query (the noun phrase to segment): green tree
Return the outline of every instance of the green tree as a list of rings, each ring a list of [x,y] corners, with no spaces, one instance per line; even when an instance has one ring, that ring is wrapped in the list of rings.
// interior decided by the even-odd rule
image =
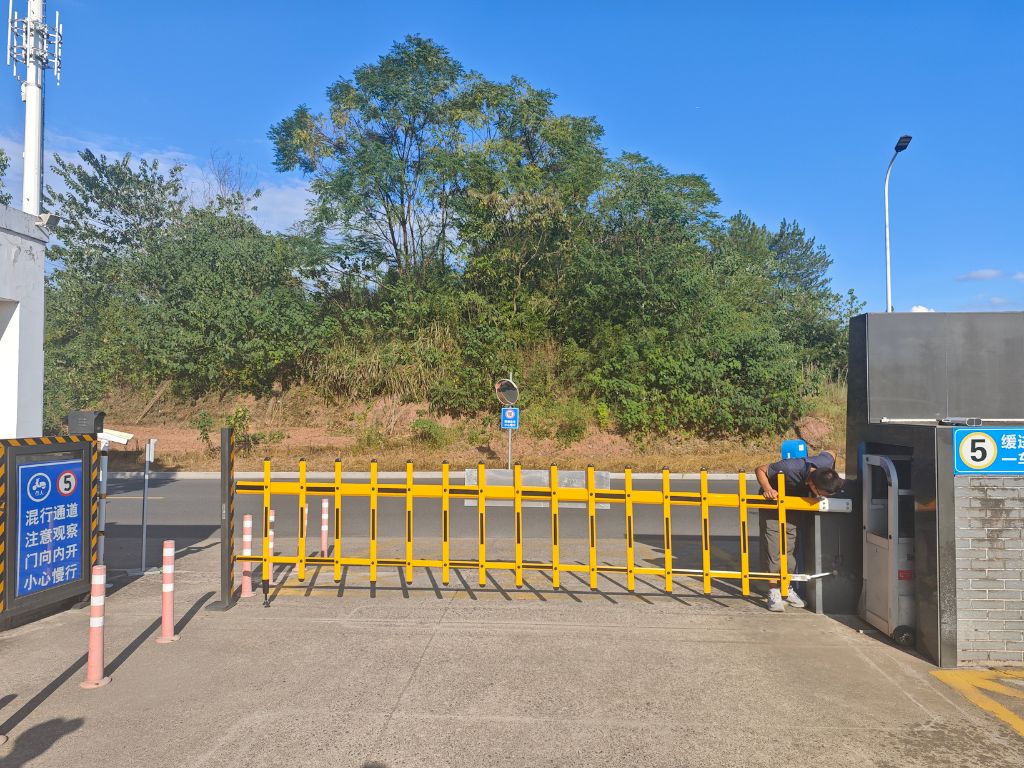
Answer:
[[[851,293],[844,298],[833,290],[828,273],[832,260],[826,249],[795,222],[783,220],[776,232],[755,223],[742,212],[729,219],[725,228],[715,240],[716,260],[722,269],[740,270],[746,274],[747,306],[753,309],[756,302],[760,313],[770,315],[774,322],[799,349],[801,362],[818,368],[830,374],[844,369],[846,364],[846,330],[848,317],[856,313],[861,305]]]
[[[552,298],[562,280],[573,240],[589,219],[588,202],[605,177],[606,157],[599,143],[603,130],[593,118],[553,114],[554,93],[534,88],[517,76],[508,84],[482,83],[477,91],[487,116],[487,129],[482,138],[466,148],[464,168],[466,194],[457,200],[459,234],[467,250],[466,278],[472,288],[507,306],[514,316],[525,299],[534,293]]]
[[[318,250],[306,248],[302,240],[263,233],[240,209],[237,201],[221,200],[211,206],[191,209],[144,252],[139,267],[138,293],[142,304],[141,335],[148,373],[156,379],[171,379],[180,393],[196,396],[212,391],[240,391],[266,395],[276,383],[284,386],[297,375],[302,361],[320,342],[317,306],[301,280],[300,271],[312,266]]]
[[[328,88],[328,114],[315,114],[304,104],[268,132],[275,145],[275,163],[279,170],[300,169],[309,176],[315,197],[310,222],[316,230],[333,234],[337,241],[342,272],[355,271],[378,283],[389,275],[420,282],[447,265],[458,243],[452,219],[452,199],[458,192],[459,176],[456,161],[465,126],[479,124],[482,117],[472,95],[473,77],[441,45],[417,36],[408,36],[375,63],[356,68],[351,79],[340,79]]]
[[[45,419],[49,428],[57,426],[66,411],[96,403],[115,381],[141,381],[148,370],[145,348],[140,335],[141,305],[137,288],[144,251],[181,217],[186,203],[180,166],[173,166],[165,176],[156,161],[134,163],[130,155],[112,161],[87,149],[79,154],[79,163],[56,156],[52,171],[63,183],[60,191],[47,186],[47,207],[60,217],[47,255],[52,267],[46,283],[46,359]]]
[[[12,195],[4,190],[3,184],[4,182],[4,177],[9,167],[9,157],[3,149],[0,149],[0,205],[11,205],[12,201]]]

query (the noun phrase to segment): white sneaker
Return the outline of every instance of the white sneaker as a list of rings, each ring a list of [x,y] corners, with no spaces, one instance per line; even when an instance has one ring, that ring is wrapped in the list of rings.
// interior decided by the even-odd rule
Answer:
[[[776,588],[771,588],[768,593],[767,600],[767,609],[772,612],[783,612],[785,609],[785,603],[782,598],[780,589]]]
[[[807,603],[799,596],[795,590],[791,587],[789,590],[786,602],[791,606],[795,608],[805,608]]]

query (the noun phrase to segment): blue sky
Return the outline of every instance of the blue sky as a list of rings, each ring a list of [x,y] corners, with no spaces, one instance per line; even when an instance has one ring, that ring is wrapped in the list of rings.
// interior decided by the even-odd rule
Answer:
[[[872,311],[884,311],[883,177],[899,134],[913,134],[913,144],[897,160],[890,187],[894,303],[898,312],[921,306],[943,311],[1024,309],[1024,262],[1017,216],[1024,206],[1024,148],[1017,139],[1024,112],[1019,34],[1024,25],[1024,4],[1013,2],[670,2],[332,2],[100,2],[49,0],[48,14],[60,9],[65,28],[64,81],[47,91],[47,150],[67,153],[85,145],[113,154],[125,151],[189,163],[196,186],[212,153],[241,157],[265,192],[259,215],[266,227],[285,227],[301,214],[305,192],[302,177],[274,172],[266,130],[300,103],[323,106],[325,87],[360,64],[374,60],[407,33],[419,33],[443,43],[462,64],[496,80],[517,74],[558,94],[558,111],[596,116],[605,128],[608,152],[639,151],[674,171],[703,173],[721,196],[723,215],[742,210],[763,224],[794,218],[827,247],[835,261],[832,276],[836,289],[854,288]],[[15,152],[7,186],[19,189],[23,113],[15,79],[0,78],[0,146]]]

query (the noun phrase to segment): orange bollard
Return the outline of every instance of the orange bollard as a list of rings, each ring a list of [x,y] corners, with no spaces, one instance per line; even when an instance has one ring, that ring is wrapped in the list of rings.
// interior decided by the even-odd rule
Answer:
[[[174,642],[180,637],[174,633],[174,566],[175,544],[173,540],[164,540],[163,545],[162,593],[161,630],[161,634],[155,641],[162,644]]]
[[[275,553],[274,542],[274,533],[275,513],[273,509],[269,509],[269,553],[272,558]],[[273,576],[274,568],[272,564],[270,567],[270,573],[266,575],[267,582],[273,585]]]
[[[81,682],[80,686],[85,689],[91,689],[104,686],[110,682],[110,678],[104,675],[104,645],[103,636],[106,580],[106,567],[102,565],[97,565],[92,567],[91,578],[89,631],[88,648],[87,673],[86,680]]]
[[[252,582],[252,563],[245,560],[242,564],[241,592],[240,597],[244,598],[251,597],[255,595]],[[252,515],[245,515],[243,518],[243,539],[242,552],[243,556],[251,556],[252,552]]]
[[[321,557],[326,557],[327,553],[328,529],[328,499],[322,499],[321,522]]]

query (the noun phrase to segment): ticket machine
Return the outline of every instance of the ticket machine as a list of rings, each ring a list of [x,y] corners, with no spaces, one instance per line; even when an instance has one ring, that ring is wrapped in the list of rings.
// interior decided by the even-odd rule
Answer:
[[[863,530],[863,582],[859,611],[861,617],[903,646],[915,645],[916,612],[914,570],[913,492],[909,487],[911,456],[864,454],[861,459]]]

